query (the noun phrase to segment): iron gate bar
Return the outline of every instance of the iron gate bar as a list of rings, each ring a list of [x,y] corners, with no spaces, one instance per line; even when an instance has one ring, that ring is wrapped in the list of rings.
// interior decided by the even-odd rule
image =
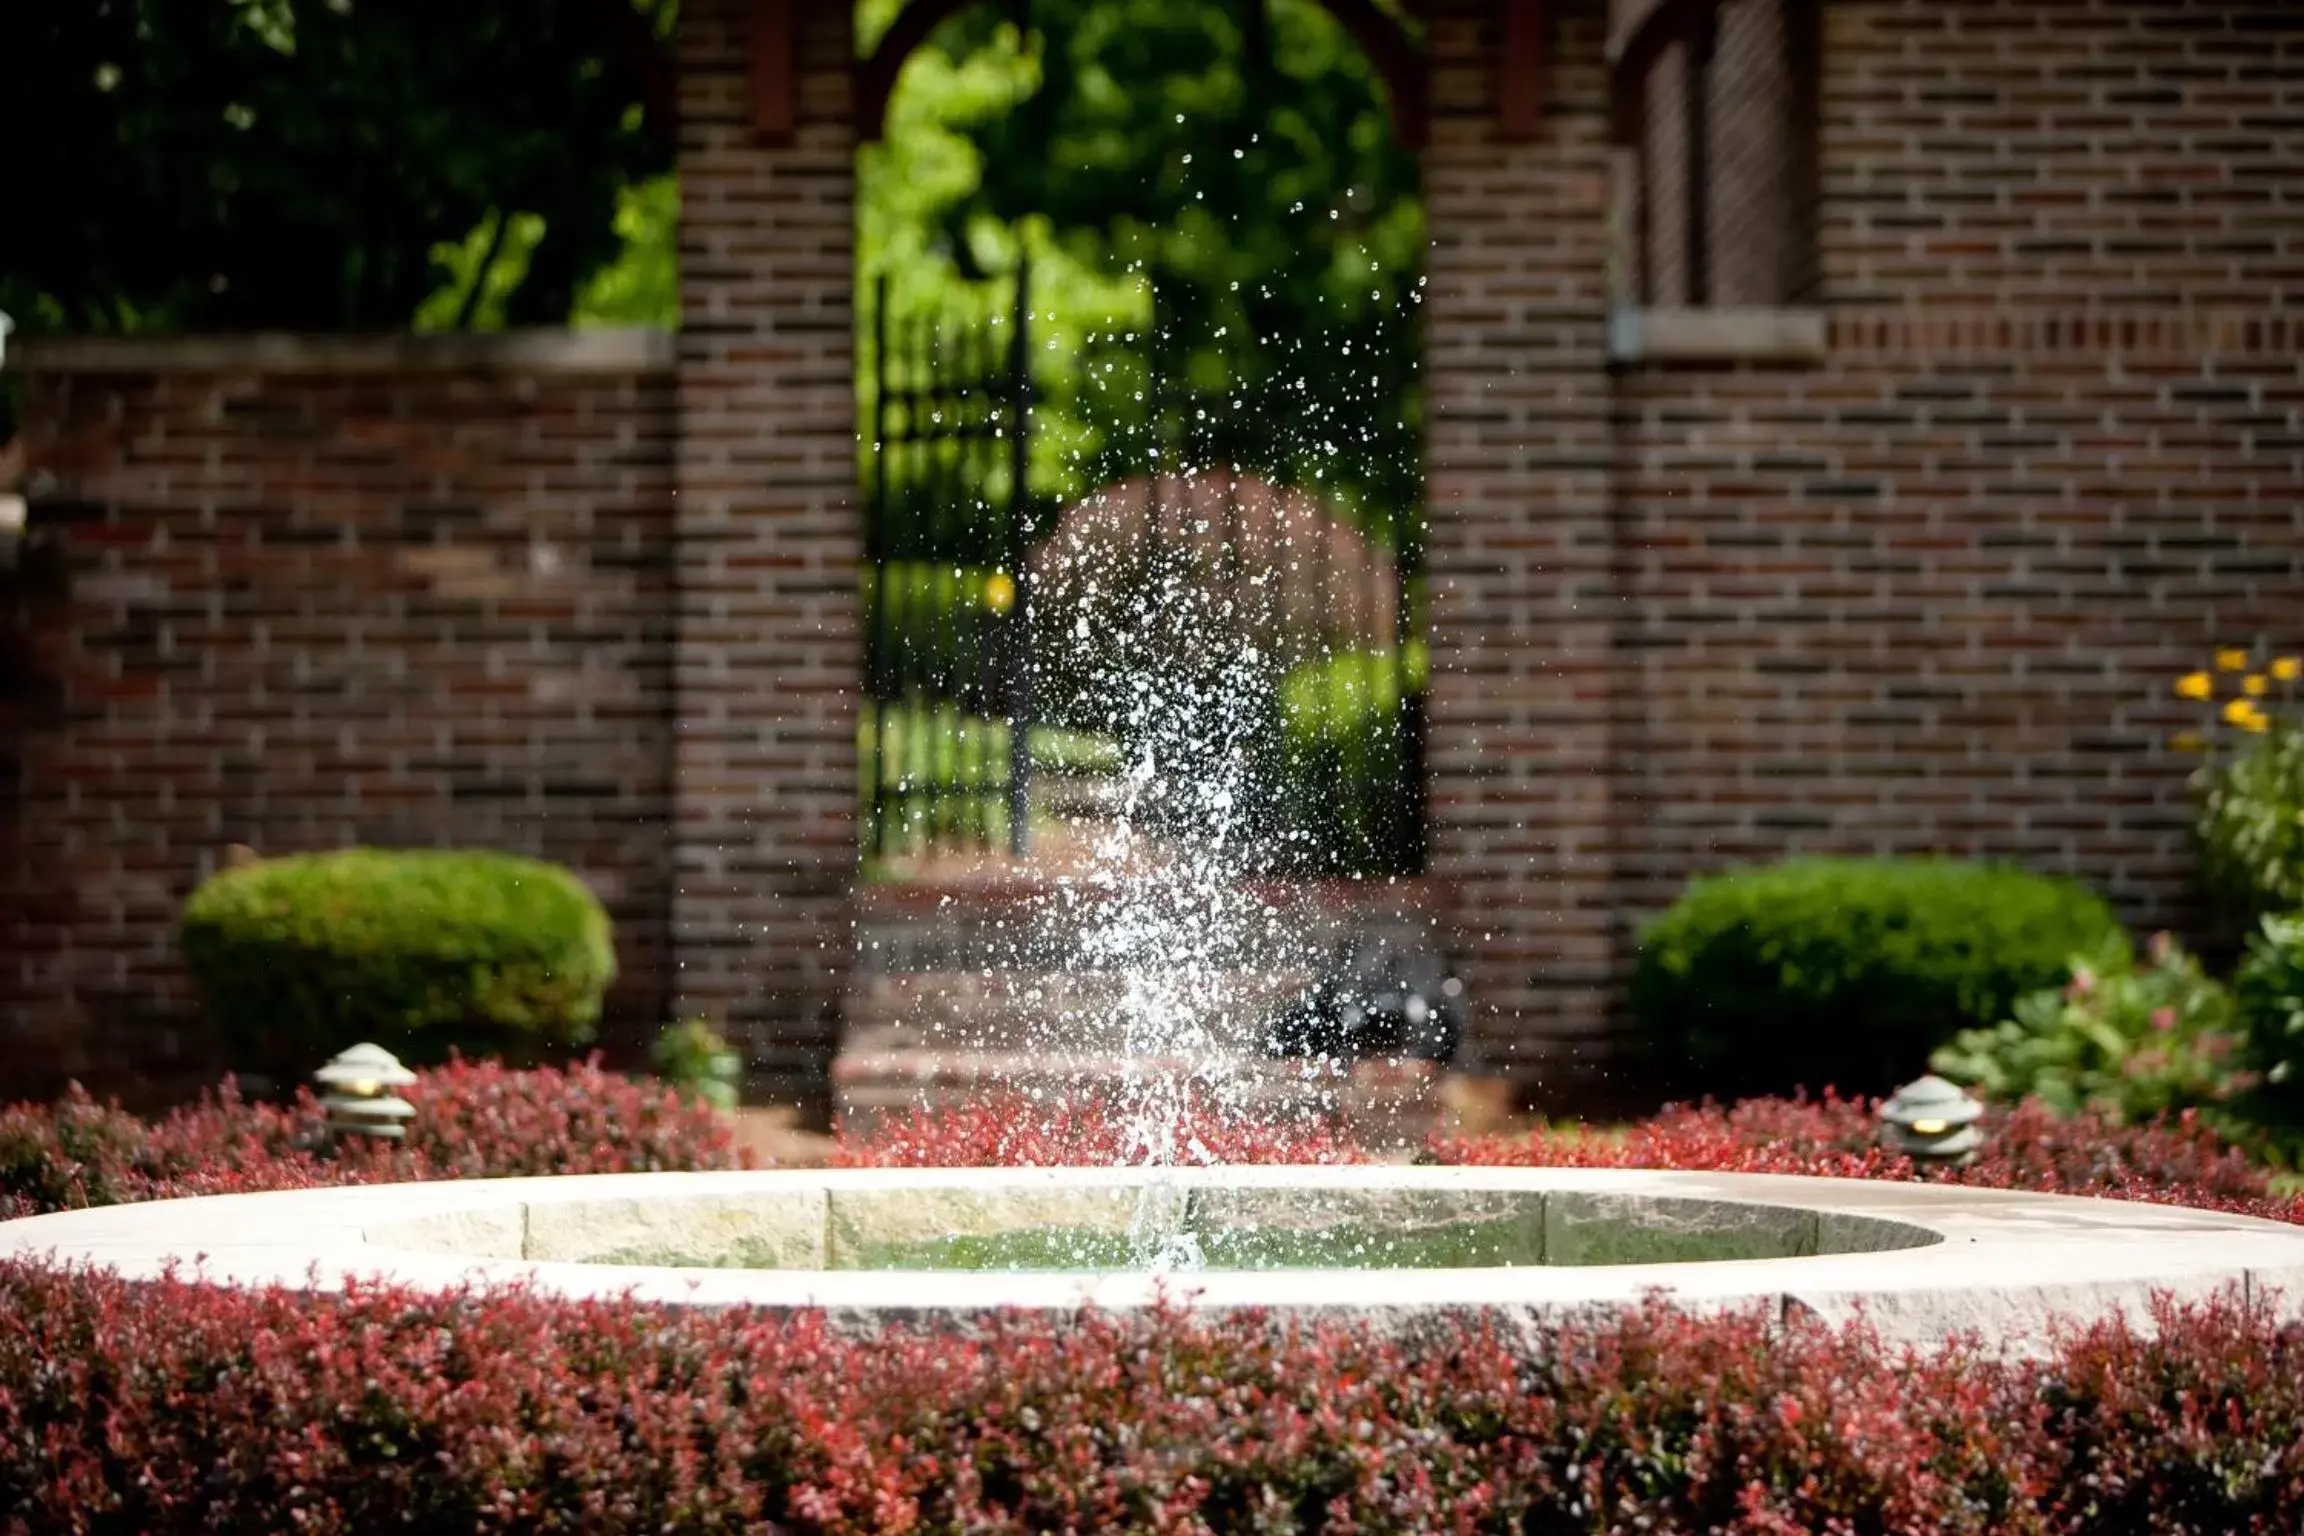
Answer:
[[[1025,514],[1029,466],[1028,425],[1034,399],[1028,340],[1031,261],[1021,256],[1016,281],[1009,373],[1010,397],[1010,489],[1014,511],[1008,521],[1007,568],[1013,587],[1010,612],[1014,655],[1007,676],[1010,768],[1009,803],[1010,852],[1020,859],[1030,852],[1031,721],[1033,689],[1033,582]]]
[[[1387,498],[1334,506],[1305,479],[1310,459],[1271,464],[1237,439],[1230,397],[1205,397],[1186,383],[1156,295],[1138,407],[1117,404],[1103,499],[1071,486],[1057,505],[1099,526],[1120,564],[1104,587],[1150,594],[1177,580],[1203,590],[1211,623],[1258,639],[1255,717],[1238,743],[1253,785],[1246,853],[1263,874],[1377,876],[1417,873],[1423,857],[1420,529],[1418,508]],[[1035,723],[1044,712],[1077,729],[1126,732],[1105,701],[1082,692],[1084,659],[1069,649],[1070,619],[1047,612],[1067,586],[1038,569],[1040,524],[1030,490],[1033,410],[1031,272],[1024,266],[1000,297],[952,314],[895,314],[889,278],[874,279],[867,636],[868,857],[1004,844],[1019,858],[1031,852]]]
[[[865,677],[870,718],[861,743],[868,758],[863,851],[868,858],[938,847],[989,846],[1005,819],[1009,847],[1020,853],[1028,846],[1031,706],[1028,619],[1007,588],[1028,545],[1030,412],[1028,270],[1017,273],[1015,303],[965,317],[893,313],[890,278],[876,275],[870,356],[870,462],[867,472]],[[1000,761],[1003,728],[1010,758]]]

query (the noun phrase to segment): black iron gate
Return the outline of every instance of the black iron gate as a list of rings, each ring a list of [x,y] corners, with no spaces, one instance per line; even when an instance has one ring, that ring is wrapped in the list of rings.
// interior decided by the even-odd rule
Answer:
[[[1116,761],[1134,754],[1123,700],[1145,674],[1184,699],[1223,699],[1231,720],[1210,723],[1207,746],[1228,752],[1248,809],[1242,848],[1251,865],[1276,876],[1359,876],[1419,873],[1424,857],[1422,508],[1338,506],[1250,469],[1195,427],[1228,411],[1165,380],[1155,324],[1126,341],[1139,350],[1101,429],[1109,448],[1057,494],[1033,496],[1031,450],[1034,405],[1028,272],[957,312],[894,314],[885,278],[873,284],[865,407],[869,424],[864,741],[866,858],[887,863],[949,850],[1030,848],[1035,757],[1053,753],[1070,778],[1101,749]],[[1163,770],[1187,775],[1199,769],[1172,739],[1161,744]],[[1115,653],[1137,672],[1115,676]]]
[[[1029,455],[1032,396],[1029,350],[1029,268],[1015,277],[1011,302],[970,314],[894,315],[886,276],[874,283],[867,407],[869,422],[864,608],[866,697],[864,719],[866,856],[882,858],[950,846],[1002,846],[1024,854],[1030,839],[1031,608],[1026,555],[1031,532]]]

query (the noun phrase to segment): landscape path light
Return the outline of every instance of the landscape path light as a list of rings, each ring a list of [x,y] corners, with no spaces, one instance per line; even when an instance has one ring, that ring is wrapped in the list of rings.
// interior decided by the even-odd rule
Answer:
[[[5,395],[0,395],[0,570],[11,569],[16,563],[18,549],[25,539],[29,520],[29,505],[14,483],[20,476],[23,467],[21,446],[16,443],[16,424]],[[5,312],[0,310],[0,368],[5,368],[8,338],[14,327],[14,320]]]
[[[405,1125],[416,1113],[414,1106],[391,1091],[414,1083],[417,1077],[391,1054],[373,1043],[360,1043],[339,1054],[313,1075],[322,1088],[326,1128],[333,1136],[359,1135],[397,1141],[405,1136]]]
[[[1902,1087],[1880,1107],[1881,1141],[1890,1150],[1905,1155],[1917,1163],[1955,1165],[1968,1161],[1984,1142],[1977,1122],[1984,1112],[1983,1105],[1938,1075],[1928,1075]]]

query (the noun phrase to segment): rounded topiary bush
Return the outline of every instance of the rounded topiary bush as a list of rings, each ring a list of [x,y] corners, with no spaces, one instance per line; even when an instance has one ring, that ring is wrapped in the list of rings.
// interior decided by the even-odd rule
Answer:
[[[418,1063],[444,1060],[452,1050],[524,1061],[591,1039],[615,967],[608,917],[578,878],[559,866],[498,852],[356,849],[263,861],[220,872],[192,893],[178,938],[203,1004],[238,1069],[298,1077],[328,1055],[360,1040],[374,1040]]]
[[[1632,1006],[1660,1066],[1691,1090],[1724,1097],[1832,1086],[1851,1093],[1880,1093],[1925,1070],[1930,1052],[1960,1030],[1998,1023],[2025,993],[2063,982],[2072,957],[2126,944],[2121,928],[2102,899],[2073,882],[1953,860],[1805,859],[1698,880],[1674,907],[1644,927],[1632,989]]]

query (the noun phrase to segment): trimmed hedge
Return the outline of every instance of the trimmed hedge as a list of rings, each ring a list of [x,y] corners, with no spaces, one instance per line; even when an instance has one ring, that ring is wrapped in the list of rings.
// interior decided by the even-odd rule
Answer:
[[[1275,825],[1288,833],[1271,854],[1278,868],[1297,876],[1370,876],[1415,874],[1424,867],[1426,805],[1422,758],[1428,670],[1427,650],[1420,642],[1394,651],[1348,650],[1296,667],[1283,677],[1279,690],[1280,729],[1269,746],[1276,758],[1268,769]]]
[[[333,1142],[321,1134],[322,1111],[307,1094],[286,1107],[245,1102],[228,1089],[150,1123],[76,1092],[56,1104],[0,1108],[0,1216],[198,1194],[439,1178],[723,1169],[749,1165],[724,1119],[663,1083],[621,1077],[593,1066],[517,1071],[488,1062],[424,1071],[406,1094],[420,1109],[405,1143]],[[1968,1184],[2200,1206],[2304,1223],[2304,1196],[2275,1196],[2269,1172],[2194,1115],[2131,1126],[2092,1111],[2068,1118],[2033,1100],[1989,1112],[1986,1146],[1971,1165],[1924,1175]],[[1549,1126],[1522,1138],[1438,1138],[1425,1159],[1451,1164],[1658,1168],[1906,1179],[1924,1176],[1909,1161],[1882,1151],[1870,1103],[1831,1097],[1671,1109],[1613,1135]],[[953,1111],[915,1114],[835,1144],[829,1161],[839,1167],[1122,1165],[1142,1157],[1141,1132],[1129,1110],[1095,1095],[1057,1103],[997,1094]],[[1254,1120],[1207,1104],[1186,1106],[1174,1136],[1205,1164],[1361,1163],[1368,1155],[1320,1125]]]
[[[1093,1094],[1037,1100],[1010,1094],[991,1094],[964,1106],[889,1118],[864,1137],[841,1139],[828,1160],[837,1167],[1037,1167],[1126,1165],[1144,1161],[1142,1108]],[[1252,1164],[1343,1164],[1369,1161],[1365,1152],[1315,1120],[1278,1123],[1246,1118],[1206,1101],[1182,1106],[1166,1140],[1190,1149],[1187,1160],[1201,1166]]]
[[[607,915],[583,883],[560,866],[500,852],[357,849],[268,860],[219,872],[192,893],[178,940],[203,1002],[236,1067],[294,1081],[339,1049],[372,1039],[413,1062],[439,1062],[457,1050],[533,1062],[548,1048],[577,1046],[591,1039],[615,965]]]
[[[1855,1093],[1884,1092],[1924,1070],[1929,1054],[1958,1031],[1999,1023],[2020,996],[2062,982],[2072,959],[2126,943],[2106,903],[2074,882],[1946,859],[1866,860],[1816,858],[1696,880],[1673,908],[1644,926],[1631,992],[1632,1007],[1660,1066],[1723,1099],[1827,1086]]]
[[[2276,1194],[2271,1172],[2195,1114],[2130,1126],[2095,1110],[2064,1117],[2036,1100],[1989,1110],[1982,1124],[1986,1141],[1972,1162],[1958,1168],[1924,1170],[1881,1148],[1873,1103],[1828,1096],[1822,1099],[1755,1099],[1732,1106],[1675,1107],[1613,1135],[1547,1127],[1521,1138],[1443,1138],[1432,1147],[1434,1161],[1489,1166],[1635,1168],[1929,1181],[2067,1195],[2185,1205],[2304,1225],[2304,1194]]]
[[[1866,1331],[1762,1314],[1691,1318],[1661,1306],[1502,1339],[1472,1322],[1399,1345],[1339,1324],[1278,1328],[1257,1317],[1006,1317],[962,1337],[898,1330],[844,1336],[822,1318],[573,1301],[518,1290],[437,1295],[363,1286],[336,1296],[155,1281],[0,1261],[0,1532],[382,1531],[835,1533],[992,1531],[1724,1532],[1919,1531],[1932,1534],[2304,1530],[2304,1327],[2235,1298],[2057,1336],[2040,1360],[1888,1349]],[[600,1074],[459,1065],[420,1081],[416,1145],[335,1153],[308,1145],[318,1111],[243,1104],[227,1094],[151,1125],[80,1100],[0,1114],[0,1168],[44,1167],[41,1206],[336,1180],[720,1165],[733,1161],[720,1123],[666,1090]],[[2271,1196],[2266,1174],[2190,1118],[2135,1128],[2029,1104],[1993,1114],[1978,1162],[1935,1177],[1982,1185],[2167,1200],[2299,1221],[2304,1200]],[[1830,1098],[1674,1110],[1616,1136],[1547,1128],[1525,1138],[1437,1143],[1445,1161],[1724,1169],[1916,1178],[1912,1165],[1877,1149],[1871,1105]],[[1066,1161],[1124,1153],[1125,1117],[1099,1102],[1036,1107],[1020,1100],[914,1120],[843,1151],[848,1164]],[[1313,1133],[1208,1114],[1193,1132],[1214,1158],[1262,1162],[1342,1155]]]
[[[663,1084],[634,1081],[588,1063],[564,1069],[514,1070],[495,1063],[456,1063],[424,1072],[404,1094],[418,1109],[405,1142],[334,1141],[323,1133],[323,1112],[307,1091],[285,1106],[246,1102],[230,1086],[150,1123],[75,1090],[56,1105],[15,1105],[0,1110],[0,1217],[181,1196],[444,1178],[708,1170],[747,1166],[726,1121]]]
[[[147,1283],[0,1262],[0,1527],[26,1533],[293,1531],[319,1536],[386,1531],[654,1533],[1223,1532],[1926,1532],[1931,1536],[2304,1530],[2304,1328],[2239,1300],[2157,1309],[2149,1332],[2110,1323],[2061,1337],[2043,1361],[1889,1349],[1866,1331],[1753,1313],[1698,1319],[1652,1304],[1621,1319],[1565,1319],[1535,1339],[1447,1326],[1409,1348],[1337,1324],[1278,1328],[1256,1317],[1009,1317],[959,1337],[900,1331],[846,1338],[817,1318],[570,1301],[521,1291],[436,1295],[361,1286],[339,1296],[209,1288],[178,1277]]]

